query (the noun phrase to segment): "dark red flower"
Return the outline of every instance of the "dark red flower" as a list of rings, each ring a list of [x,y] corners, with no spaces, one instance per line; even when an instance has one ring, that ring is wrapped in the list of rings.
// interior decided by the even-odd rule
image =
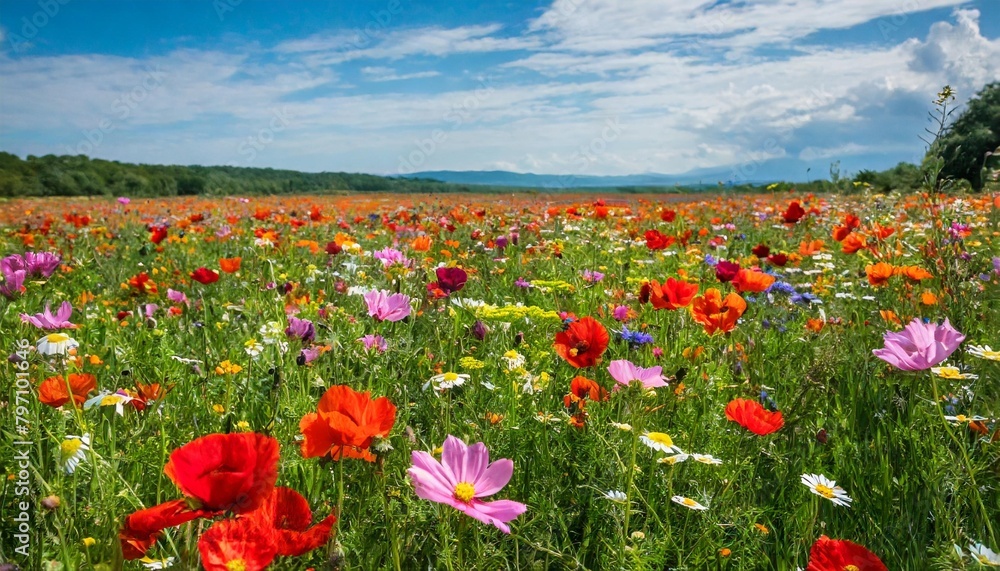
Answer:
[[[736,276],[740,269],[740,265],[737,263],[724,260],[720,260],[716,266],[716,276],[719,281],[724,283],[732,281]]]
[[[190,274],[190,277],[196,281],[205,285],[217,282],[219,279],[219,274],[217,271],[211,270],[205,267],[200,267]]]
[[[767,261],[773,265],[781,267],[785,266],[788,260],[787,254],[782,253],[777,253],[779,254],[774,254],[767,257]]]
[[[767,410],[758,402],[753,400],[738,398],[730,402],[725,409],[725,414],[728,419],[741,425],[755,434],[763,436],[777,431],[784,425],[783,416],[780,411],[772,412]]]
[[[661,210],[660,215],[661,220],[665,222],[670,223],[674,221],[676,217],[676,212],[668,209],[663,209],[665,210]]]
[[[812,545],[806,571],[887,571],[887,568],[877,556],[869,551],[864,547],[846,540],[834,540],[823,535]]]
[[[277,440],[269,436],[255,433],[234,433],[230,434],[213,434],[199,438],[175,450],[164,468],[164,472],[178,487],[184,495],[197,501],[199,507],[211,511],[243,513],[255,510],[270,494],[276,482],[279,447]]]
[[[753,254],[759,258],[766,258],[770,253],[770,248],[764,244],[760,244],[751,249]]]
[[[609,334],[603,325],[591,317],[588,316],[568,324],[565,330],[556,334],[554,348],[557,354],[574,367],[581,368],[595,366],[600,360],[601,356],[607,348],[610,340]]]
[[[798,201],[794,201],[789,204],[787,209],[783,215],[783,219],[786,224],[793,224],[798,222],[806,213]]]
[[[466,283],[468,278],[467,272],[461,268],[455,267],[441,267],[436,269],[437,282],[433,282],[427,286],[429,291],[433,292],[438,289],[445,295],[449,295],[462,289]]]
[[[334,255],[338,254],[342,252],[342,247],[333,240],[326,245],[325,250],[329,255]]]

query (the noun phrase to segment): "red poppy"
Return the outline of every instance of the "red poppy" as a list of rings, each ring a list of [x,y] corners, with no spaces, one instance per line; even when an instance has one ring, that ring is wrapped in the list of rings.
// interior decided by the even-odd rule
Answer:
[[[219,273],[213,270],[210,270],[204,267],[200,267],[190,274],[190,277],[196,281],[205,285],[217,282],[219,279]]]
[[[343,458],[356,458],[374,462],[375,458],[368,449],[375,437],[385,438],[394,426],[396,408],[385,396],[372,400],[369,392],[359,393],[345,385],[336,385],[329,388],[319,401],[316,413],[308,413],[300,420],[300,430],[304,437],[301,446],[302,455],[307,458],[329,455],[335,460]]]
[[[445,296],[458,291],[462,289],[466,283],[468,278],[467,272],[461,268],[453,267],[441,267],[436,269],[436,273],[437,281],[427,285],[428,292],[435,293],[439,291]]]
[[[198,546],[202,564],[206,571],[262,571],[273,561],[277,553],[277,541],[273,531],[265,529],[249,518],[221,520],[212,525],[199,539]]]
[[[644,236],[645,238],[647,247],[651,250],[662,250],[672,245],[676,239],[671,236],[667,236],[654,229],[645,232]]]
[[[698,292],[699,288],[698,284],[693,284],[670,277],[662,285],[655,280],[643,284],[640,290],[639,297],[641,303],[651,302],[655,310],[663,309],[675,310],[689,305]]]
[[[68,390],[72,392],[72,398],[77,406],[82,405],[87,399],[87,395],[96,388],[96,377],[90,374],[78,373],[72,373],[66,378],[57,376],[46,379],[39,384],[39,401],[54,408],[58,408],[70,401],[71,396]]]
[[[342,246],[333,241],[331,241],[326,245],[325,250],[327,254],[332,255],[340,254],[342,250]]]
[[[707,334],[711,335],[718,331],[727,332],[732,331],[736,326],[738,320],[747,308],[747,304],[739,294],[731,291],[724,299],[718,289],[710,288],[702,295],[695,298],[691,305],[691,312],[696,322],[703,325]]]
[[[780,429],[784,423],[781,411],[772,412],[767,410],[758,402],[753,400],[738,398],[730,402],[725,409],[725,414],[728,420],[735,422],[754,433],[761,436],[772,433]]]
[[[752,248],[751,252],[759,258],[766,258],[770,253],[770,248],[764,244],[760,244]]]
[[[720,282],[724,283],[732,281],[740,270],[739,264],[737,263],[725,260],[720,260],[716,266],[716,277]]]
[[[846,540],[834,540],[823,535],[812,545],[806,571],[842,571],[847,569],[859,571],[887,571],[887,568],[877,556],[862,546]]]
[[[660,212],[660,217],[662,221],[669,223],[673,222],[676,218],[676,211],[665,209]]]
[[[788,256],[783,253],[778,253],[767,256],[767,261],[773,265],[781,267],[785,266],[788,260]]]
[[[139,293],[142,294],[155,294],[158,292],[156,284],[150,278],[147,273],[142,272],[128,280],[129,285]]]
[[[197,501],[198,507],[213,511],[231,511],[235,513],[245,513],[254,510],[268,497],[276,482],[279,447],[277,440],[273,437],[252,433],[212,434],[196,439],[171,453],[169,460],[163,471],[178,487],[184,495]]]
[[[792,201],[782,216],[783,220],[786,224],[796,224],[806,213],[798,201]]]
[[[565,330],[556,334],[554,346],[556,353],[574,367],[581,368],[595,366],[600,360],[601,356],[607,348],[610,340],[609,334],[603,325],[591,317],[588,316],[568,324]]]
[[[571,382],[570,393],[564,396],[564,405],[568,408],[574,403],[578,403],[580,409],[584,408],[584,402],[587,398],[592,401],[605,401],[609,399],[608,391],[603,388],[595,381],[582,376],[576,376]]]
[[[307,500],[295,490],[285,487],[276,487],[269,498],[256,510],[246,517],[253,520],[264,530],[272,530],[275,538],[277,555],[288,556],[298,556],[313,550],[327,543],[333,526],[337,518],[333,513],[310,528],[313,516]]]
[[[163,240],[167,238],[168,232],[166,227],[159,226],[155,226],[151,228],[150,241],[157,245],[159,245]]]
[[[205,510],[192,509],[184,498],[163,503],[153,507],[137,511],[126,517],[124,525],[119,534],[119,539],[124,557],[128,560],[142,558],[159,537],[162,530],[179,525],[198,518],[211,515],[211,511]]]

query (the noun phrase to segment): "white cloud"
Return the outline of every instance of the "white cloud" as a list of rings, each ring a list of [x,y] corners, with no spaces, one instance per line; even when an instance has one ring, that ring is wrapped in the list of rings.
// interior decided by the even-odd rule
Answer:
[[[361,71],[369,81],[382,82],[435,77],[441,75],[441,73],[433,70],[407,73],[399,73],[392,68],[379,66],[370,66],[361,68]]]

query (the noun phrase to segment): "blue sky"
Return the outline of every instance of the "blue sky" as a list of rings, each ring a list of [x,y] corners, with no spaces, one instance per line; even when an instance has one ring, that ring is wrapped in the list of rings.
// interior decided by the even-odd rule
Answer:
[[[674,173],[779,160],[789,163],[788,178],[799,178],[805,167],[841,160],[848,170],[885,167],[922,156],[923,144],[919,139],[933,95],[945,83],[955,86],[962,102],[987,82],[1000,79],[1000,2],[947,0],[558,0],[509,2],[384,0],[349,2],[199,0],[168,2],[61,0],[3,1],[0,14],[0,149],[21,155],[72,154],[143,163],[228,165],[400,174],[424,170],[504,170],[553,174],[601,174]]]

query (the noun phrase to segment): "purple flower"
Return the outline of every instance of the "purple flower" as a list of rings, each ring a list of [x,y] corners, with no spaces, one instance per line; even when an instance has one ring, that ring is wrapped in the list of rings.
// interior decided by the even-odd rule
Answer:
[[[167,293],[167,299],[175,303],[179,303],[188,304],[188,299],[184,293],[168,288]]]
[[[477,320],[473,325],[471,329],[472,334],[476,339],[480,341],[484,340],[489,330],[485,324],[481,320]]]
[[[373,349],[380,353],[387,351],[388,345],[386,339],[379,335],[368,334],[358,339],[357,341],[363,343],[366,351],[369,351]]]
[[[368,314],[380,321],[387,321],[394,322],[399,321],[409,316],[411,309],[409,304],[411,299],[406,295],[399,293],[390,294],[387,290],[374,290],[365,294],[364,298],[368,308]]]
[[[582,272],[582,276],[585,281],[592,283],[600,282],[605,276],[604,274],[598,271],[593,271],[588,269]]]
[[[629,307],[624,305],[619,305],[614,308],[612,315],[615,320],[622,322],[628,320]]]
[[[308,343],[314,341],[316,336],[314,324],[310,320],[297,318],[293,316],[289,318],[289,325],[285,330],[286,336],[291,337],[298,338],[304,342]]]
[[[60,257],[54,254],[47,252],[33,253],[35,252],[26,252],[23,259],[28,275],[34,275],[46,278],[50,277],[58,267],[61,261]]]
[[[513,461],[503,458],[490,464],[488,450],[482,441],[470,446],[450,434],[443,444],[442,460],[438,461],[429,453],[418,451],[411,452],[413,465],[408,471],[417,497],[450,506],[483,523],[493,525],[505,533],[511,533],[507,523],[525,512],[527,508],[524,504],[509,500],[500,500],[485,502],[480,499],[498,493],[511,479],[513,472]]]
[[[75,328],[76,326],[69,321],[73,310],[71,303],[65,300],[54,315],[51,311],[47,303],[44,312],[31,316],[21,313],[20,317],[23,323],[28,323],[40,329],[47,330],[56,330],[66,328]]]
[[[130,198],[126,197],[117,197],[117,202],[122,205],[128,205],[130,202]]]
[[[297,365],[302,366],[313,361],[319,357],[321,353],[320,347],[313,346],[315,347],[303,348],[300,352],[296,359]]]
[[[4,282],[0,282],[0,294],[9,299],[13,299],[17,295],[21,294],[24,290],[24,283],[27,272],[23,269],[17,269],[19,270],[3,271]]]
[[[918,371],[925,370],[945,361],[959,346],[966,336],[952,327],[947,319],[941,324],[925,323],[916,317],[900,333],[888,332],[884,333],[884,348],[873,350],[874,355],[899,369],[906,371]]]
[[[501,252],[507,247],[508,243],[508,238],[505,236],[498,236],[495,241],[495,246],[497,251]]]
[[[999,274],[1000,274],[1000,257],[993,257],[992,260],[993,269],[994,273]]]
[[[515,282],[515,286],[522,288],[527,289],[532,287],[532,284],[528,281],[523,278],[524,277],[519,277]]]
[[[662,376],[662,367],[656,366],[649,368],[645,368],[639,367],[627,360],[615,360],[610,363],[608,367],[609,372],[617,383],[627,386],[638,380],[644,387],[648,389],[667,386],[667,383]]]
[[[155,313],[159,308],[158,304],[148,303],[143,306],[143,310],[144,314],[147,319],[153,319]]]
[[[413,263],[400,251],[390,247],[385,248],[374,252],[373,257],[382,261],[384,268],[387,268],[395,264],[405,267],[410,267]]]

